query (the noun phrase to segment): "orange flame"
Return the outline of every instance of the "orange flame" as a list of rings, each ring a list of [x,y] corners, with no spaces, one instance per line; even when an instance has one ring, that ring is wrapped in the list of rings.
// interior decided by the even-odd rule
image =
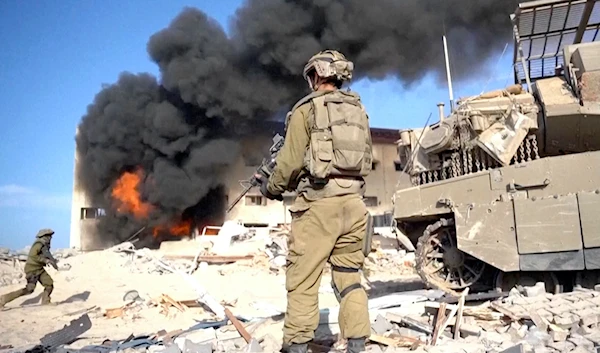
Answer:
[[[131,213],[135,217],[139,219],[145,219],[154,208],[152,204],[142,201],[138,189],[140,183],[144,176],[143,170],[139,168],[134,172],[124,172],[116,182],[111,193],[113,198],[119,202],[117,211],[121,213]],[[170,235],[183,236],[191,235],[192,223],[190,220],[182,220],[168,227],[160,225],[153,228],[153,234],[156,238],[160,233],[169,233]]]
[[[192,222],[189,220],[184,220],[169,227],[162,226],[158,226],[153,228],[153,234],[156,238],[161,232],[167,232],[171,235],[182,236],[186,236],[190,235],[192,226]]]
[[[112,191],[112,197],[120,201],[120,205],[117,207],[117,211],[123,213],[128,212],[133,214],[137,218],[144,218],[148,216],[149,212],[153,209],[152,205],[141,200],[139,192],[137,188],[143,176],[143,171],[139,169],[135,172],[125,172],[117,181]]]

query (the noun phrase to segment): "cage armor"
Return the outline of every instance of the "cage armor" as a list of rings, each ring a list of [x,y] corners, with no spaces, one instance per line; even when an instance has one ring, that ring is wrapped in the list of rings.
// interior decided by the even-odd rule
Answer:
[[[313,113],[309,120],[310,143],[304,157],[304,166],[311,176],[316,180],[339,176],[344,177],[366,177],[372,169],[372,144],[370,132],[369,119],[357,93],[350,91],[343,91],[338,89],[333,91],[321,91],[313,92],[300,100],[287,115],[286,124],[295,109],[306,103],[311,103]]]

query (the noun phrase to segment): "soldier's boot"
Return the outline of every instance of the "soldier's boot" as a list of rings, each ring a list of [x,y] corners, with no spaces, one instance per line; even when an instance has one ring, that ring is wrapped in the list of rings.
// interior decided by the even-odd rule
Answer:
[[[287,349],[287,353],[307,353],[308,351],[308,344],[306,343],[302,344],[291,344]]]
[[[42,297],[41,304],[44,305],[56,305],[56,303],[52,303],[50,297],[51,292],[52,294],[53,288],[51,287],[46,287],[43,293],[42,292]]]
[[[0,309],[2,308],[8,303],[22,296],[29,294],[27,290],[23,288],[12,292],[10,292],[4,295],[0,296]]]
[[[347,353],[361,353],[366,352],[366,343],[364,338],[349,338],[347,344]]]

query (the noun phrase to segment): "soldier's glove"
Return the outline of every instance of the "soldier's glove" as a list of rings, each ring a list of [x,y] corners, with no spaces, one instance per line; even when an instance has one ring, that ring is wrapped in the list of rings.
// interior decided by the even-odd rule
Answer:
[[[282,195],[275,195],[269,192],[268,187],[267,189],[268,181],[268,180],[266,176],[257,173],[255,176],[257,182],[260,186],[260,190],[262,195],[266,197],[267,199],[274,200],[283,201],[283,199]]]
[[[281,194],[277,195],[270,193],[267,187],[268,185],[268,183],[264,182],[261,185],[260,190],[262,195],[271,200],[274,200],[283,201],[283,198]]]
[[[50,264],[55,270],[58,270],[58,267],[56,262],[49,259],[46,259],[46,264]]]

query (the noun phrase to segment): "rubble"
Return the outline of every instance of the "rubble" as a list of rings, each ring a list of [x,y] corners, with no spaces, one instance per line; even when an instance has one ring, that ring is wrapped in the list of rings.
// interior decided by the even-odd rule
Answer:
[[[85,337],[60,348],[57,352],[107,353],[121,351],[145,353],[279,352],[285,307],[285,260],[288,248],[286,230],[276,230],[264,235],[234,226],[225,238],[217,241],[218,235],[173,245],[171,251],[139,249],[127,242],[103,251],[82,253],[67,249],[54,251],[61,267],[69,268],[61,271],[48,270],[55,280],[55,294],[62,304],[52,308],[29,306],[6,308],[1,322],[14,322],[10,328],[0,326],[0,336],[8,335],[4,346],[17,348],[5,348],[2,352],[25,352],[23,335],[33,336],[33,329],[48,317],[53,317],[48,327],[57,328],[77,315],[89,315],[92,325]],[[392,286],[389,279],[410,278],[414,275],[414,254],[395,249],[386,249],[374,242],[375,247],[366,262],[368,275],[363,283],[369,294],[369,309],[372,333],[368,341],[368,352],[588,352],[600,347],[600,291],[577,289],[570,293],[550,294],[539,283],[531,287],[516,288],[507,293],[464,293],[459,297],[449,297],[439,290],[413,288],[407,282]],[[334,348],[343,350],[345,343],[339,336],[338,320],[339,305],[328,285],[327,268],[321,283],[319,323],[313,348],[324,351]],[[0,279],[9,286],[23,285],[21,254],[0,248]],[[78,298],[64,288],[84,288],[92,293],[94,301],[86,304],[88,297]],[[220,247],[207,246],[214,241]]]

